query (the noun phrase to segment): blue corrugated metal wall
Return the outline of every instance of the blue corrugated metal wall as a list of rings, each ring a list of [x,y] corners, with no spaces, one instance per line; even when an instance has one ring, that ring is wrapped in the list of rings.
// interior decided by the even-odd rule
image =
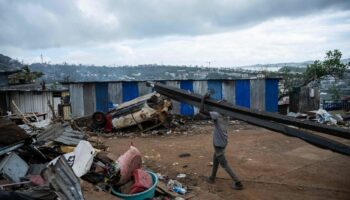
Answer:
[[[277,79],[266,79],[265,82],[265,110],[271,112],[277,112],[278,110],[278,84],[279,80]]]
[[[225,98],[229,99],[228,95],[236,100],[232,101],[237,105],[249,108],[253,107],[257,103],[254,101],[261,101],[261,107],[259,102],[259,109],[264,109],[271,112],[278,112],[278,79],[267,79],[265,80],[260,80],[266,85],[259,87],[251,87],[251,80],[225,80],[233,86],[230,89],[225,86],[221,80],[195,81],[184,80],[182,81],[159,81],[168,85],[191,91],[195,91],[198,93],[205,93],[206,90],[213,90],[212,98],[217,99]],[[139,96],[142,89],[139,82],[133,82],[101,83],[87,83],[90,84],[94,84],[95,88],[91,87],[93,98],[97,102],[93,102],[92,108],[95,108],[100,111],[108,112],[108,100],[114,103],[119,103],[131,100]],[[75,114],[78,116],[83,116],[84,114],[85,107],[82,103],[84,94],[85,94],[83,84],[72,84],[70,87],[70,92],[76,94],[81,94],[79,98],[74,99],[72,93],[72,104],[74,104]],[[194,115],[194,108],[193,106],[182,103],[175,102],[173,111],[177,114],[188,115]],[[262,96],[252,98],[250,93]],[[262,92],[255,92],[255,88],[259,91],[265,90]],[[90,112],[88,108],[86,112]],[[84,97],[84,100],[89,98]]]
[[[235,89],[235,91],[236,105],[243,106],[249,108],[250,108],[250,80],[236,80]]]
[[[133,99],[138,97],[139,95],[138,89],[138,85],[137,82],[123,82],[122,84],[122,88],[123,102],[125,102]]]
[[[222,81],[218,81],[210,80],[211,81],[207,81],[208,89],[210,92],[211,90],[211,98],[218,99],[216,100],[221,100],[223,95],[222,94]]]
[[[194,114],[194,110],[193,106],[189,105],[185,103],[181,103],[180,113],[183,115],[192,115]],[[185,90],[193,92],[193,81],[180,81],[180,88]]]
[[[107,112],[108,110],[108,84],[106,83],[96,83],[95,86],[96,104],[96,111],[100,111]]]

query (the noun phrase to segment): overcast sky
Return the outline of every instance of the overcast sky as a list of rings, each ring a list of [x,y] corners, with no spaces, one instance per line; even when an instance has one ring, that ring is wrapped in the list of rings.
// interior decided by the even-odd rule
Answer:
[[[346,58],[350,57],[350,0],[194,0],[51,0],[0,0],[0,53],[22,60],[27,63],[39,62],[41,53],[46,62],[57,63],[77,63],[113,66],[124,65],[153,64],[190,65],[201,65],[208,66],[209,61],[213,67],[229,67],[246,65],[285,62],[295,62],[319,59],[323,59],[326,51],[332,49],[339,49]]]

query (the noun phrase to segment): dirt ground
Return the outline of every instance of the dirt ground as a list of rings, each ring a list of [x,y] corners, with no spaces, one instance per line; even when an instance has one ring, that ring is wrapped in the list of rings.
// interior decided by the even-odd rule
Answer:
[[[242,192],[231,189],[232,182],[223,169],[219,167],[218,176],[215,184],[207,184],[202,177],[210,175],[213,150],[212,143],[212,125],[207,123],[195,122],[180,134],[172,133],[164,136],[156,135],[147,135],[132,137],[113,137],[105,140],[109,150],[118,156],[127,150],[131,141],[143,154],[144,165],[154,171],[167,175],[171,178],[176,178],[177,173],[185,173],[187,178],[177,179],[190,188],[189,195],[195,196],[191,199],[213,200],[220,199],[308,199],[350,199],[350,158],[346,156],[316,147],[296,138],[290,137],[258,127],[232,122],[229,127],[229,143],[226,150],[226,157],[231,166],[241,178],[245,188]],[[117,199],[112,196],[103,192],[97,192],[93,190],[85,189],[83,184],[85,199]],[[182,153],[190,153],[191,156],[183,158],[178,157]],[[343,141],[349,144],[350,141]]]

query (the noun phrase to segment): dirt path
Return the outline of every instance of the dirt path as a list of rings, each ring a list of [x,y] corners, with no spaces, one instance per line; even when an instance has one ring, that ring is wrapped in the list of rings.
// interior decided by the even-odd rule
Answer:
[[[230,125],[229,138],[229,144],[226,151],[227,160],[242,179],[246,189],[242,191],[235,191],[230,188],[232,182],[227,174],[220,168],[218,172],[218,179],[214,185],[207,184],[202,177],[209,175],[212,167],[208,165],[212,158],[213,151],[211,134],[212,126],[208,124],[197,124],[188,129],[186,135],[151,136],[147,137],[121,138],[109,138],[106,143],[110,147],[110,151],[118,155],[124,153],[131,141],[142,152],[146,166],[156,172],[168,175],[173,178],[179,173],[187,174],[186,178],[179,181],[195,189],[192,193],[197,196],[191,199],[317,199],[350,199],[350,158],[333,152],[315,147],[298,139],[285,136],[281,134],[252,126],[244,126]],[[177,156],[182,153],[191,153],[190,157],[181,158]],[[91,194],[86,194],[88,200]]]

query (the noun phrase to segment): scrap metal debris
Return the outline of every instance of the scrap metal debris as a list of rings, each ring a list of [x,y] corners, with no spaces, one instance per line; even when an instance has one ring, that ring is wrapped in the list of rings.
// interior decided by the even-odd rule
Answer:
[[[77,146],[75,147],[73,152],[67,153],[63,155],[67,161],[67,162],[74,172],[77,177],[81,177],[82,176],[88,172],[92,164],[94,156],[95,156],[95,151],[91,144],[87,141],[81,140]],[[57,158],[53,160],[48,164],[54,164],[57,162],[59,158]]]
[[[296,118],[303,119],[311,121],[315,121],[321,124],[323,124],[340,127],[343,128],[350,128],[350,124],[348,121],[348,115],[349,114],[345,113],[342,115],[333,111],[334,112],[329,112],[323,109],[319,109],[317,110],[309,111],[306,113],[298,113],[288,112],[287,116]]]
[[[30,199],[34,198],[43,199],[85,199],[80,184],[80,178],[91,183],[101,190],[123,198],[124,195],[132,195],[150,198],[156,197],[170,197],[169,192],[184,194],[184,189],[172,187],[167,189],[169,193],[163,192],[157,192],[158,178],[154,173],[142,168],[142,157],[140,151],[132,145],[124,154],[119,157],[107,151],[101,140],[88,134],[80,129],[73,129],[71,123],[52,121],[39,121],[37,127],[31,124],[17,125],[8,120],[0,119],[0,127],[4,128],[0,136],[4,140],[0,142],[0,179],[3,183],[0,187],[0,197],[8,199]],[[160,100],[159,95],[152,94],[141,99],[139,106],[140,110],[136,111],[133,103],[129,102],[129,106],[125,105],[119,108],[124,110],[126,115],[121,115],[121,109],[113,114],[119,113],[119,119],[141,112],[139,116],[143,117],[142,113],[144,108],[155,110],[146,115],[145,121],[149,121],[163,123],[171,106],[165,99]],[[125,112],[132,107],[134,112]],[[126,123],[129,127],[133,123]],[[162,100],[163,104],[158,104]]]
[[[12,152],[0,161],[0,172],[4,178],[5,178],[13,183],[22,181],[20,179],[26,175],[29,168],[28,164],[15,153],[13,152]]]
[[[80,181],[73,171],[73,170],[64,156],[60,156],[55,164],[50,164],[42,173],[43,176],[45,180],[49,183],[52,188],[54,188],[55,192],[60,199],[75,200],[82,200],[84,199],[80,184]]]
[[[0,147],[0,173],[3,180],[1,182],[0,196],[9,199],[32,199],[36,198],[43,199],[57,199],[58,196],[61,199],[84,199],[81,191],[79,178],[74,179],[75,175],[73,170],[78,171],[78,175],[82,175],[90,169],[88,164],[93,162],[93,153],[90,158],[86,159],[86,148],[81,149],[79,144],[83,144],[88,147],[94,153],[94,149],[89,142],[82,140],[86,138],[83,133],[74,130],[67,124],[56,123],[48,125],[48,122],[41,122],[41,127],[37,129],[34,125],[27,126],[25,130],[21,128],[9,120],[1,117],[0,122],[1,133],[0,136],[1,140]],[[56,150],[59,145],[67,144],[77,146],[74,153],[79,152],[78,156],[74,156],[73,160],[80,164],[85,164],[77,167],[66,165],[65,158],[57,158],[54,162],[47,163],[54,157],[64,154]],[[88,169],[83,172],[85,166]]]

